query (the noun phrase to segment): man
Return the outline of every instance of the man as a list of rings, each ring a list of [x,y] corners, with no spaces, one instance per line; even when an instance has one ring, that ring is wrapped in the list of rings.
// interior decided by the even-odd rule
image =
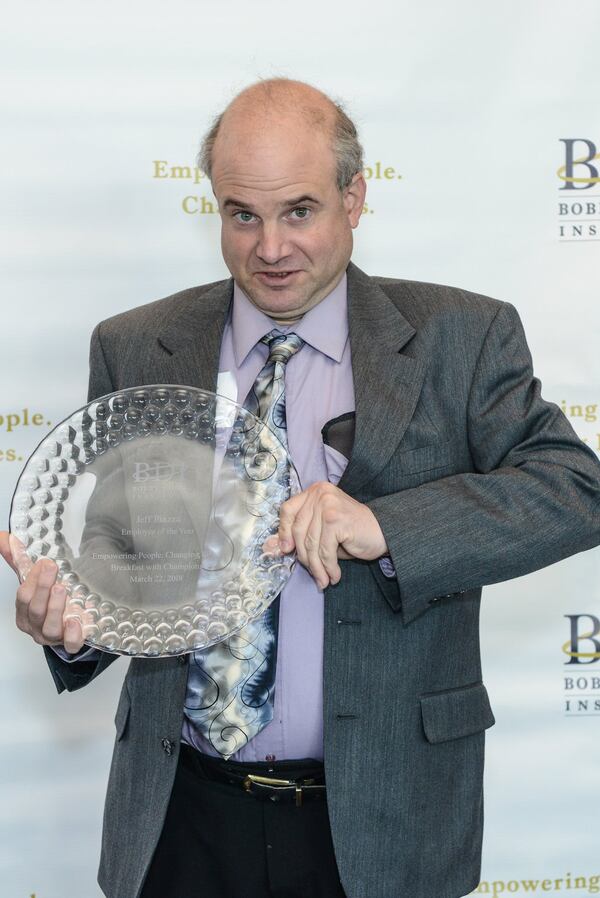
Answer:
[[[252,85],[230,104],[204,141],[202,165],[210,176],[222,218],[222,251],[233,280],[189,290],[101,323],[91,339],[90,398],[142,383],[185,383],[215,390],[218,373],[234,377],[239,403],[259,387],[265,370],[272,379],[260,397],[270,412],[278,363],[285,437],[306,489],[282,506],[278,550],[296,551],[300,562],[280,599],[275,681],[267,687],[270,719],[254,733],[236,724],[235,752],[229,753],[227,727],[206,726],[206,657],[131,661],[116,715],[117,736],[105,811],[100,883],[108,898],[318,896],[364,898],[457,898],[477,886],[480,866],[484,732],[494,721],[481,676],[477,617],[482,586],[524,574],[599,543],[600,466],[555,405],[542,401],[518,315],[509,304],[440,286],[368,277],[351,264],[352,231],[359,223],[365,195],[361,153],[351,121],[321,93],[301,83],[278,80]],[[45,649],[58,689],[79,689],[115,658],[86,652],[77,622],[63,623],[64,589],[54,584],[54,565],[39,562],[18,590],[17,625],[44,646],[62,644],[75,658]],[[295,785],[251,780],[262,773]],[[289,350],[285,360],[272,355],[282,340]],[[326,806],[319,762],[324,757]]]

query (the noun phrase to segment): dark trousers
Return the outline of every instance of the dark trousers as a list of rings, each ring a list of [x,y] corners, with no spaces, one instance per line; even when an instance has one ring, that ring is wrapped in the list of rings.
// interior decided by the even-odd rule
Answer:
[[[346,898],[340,883],[333,849],[325,800],[306,801],[299,807],[294,804],[259,799],[235,786],[215,778],[215,771],[225,769],[293,780],[313,775],[316,761],[297,761],[245,764],[210,759],[182,743],[174,786],[163,829],[140,898]]]

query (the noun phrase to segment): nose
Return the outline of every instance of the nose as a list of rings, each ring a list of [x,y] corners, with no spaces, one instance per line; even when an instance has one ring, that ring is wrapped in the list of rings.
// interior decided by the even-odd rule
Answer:
[[[263,222],[256,250],[257,257],[269,265],[274,265],[287,257],[290,253],[290,248],[285,239],[284,235],[280,229],[278,223],[273,223]]]

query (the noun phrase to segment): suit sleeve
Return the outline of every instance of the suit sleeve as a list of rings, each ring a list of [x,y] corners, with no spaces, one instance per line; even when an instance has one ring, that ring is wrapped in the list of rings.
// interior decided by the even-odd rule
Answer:
[[[116,388],[110,373],[101,339],[101,324],[98,324],[93,331],[90,342],[89,365],[88,403],[102,396],[115,391]]]
[[[475,471],[442,478],[368,503],[381,525],[397,575],[396,582],[384,584],[388,602],[410,622],[438,599],[527,574],[600,543],[600,464],[591,449],[581,442],[559,408],[541,397],[539,380],[533,375],[532,362],[520,318],[512,305],[503,302],[490,325],[474,370],[466,412],[469,443]]]
[[[81,659],[74,656],[67,661],[49,646],[44,646],[44,653],[58,692],[76,690],[86,685],[114,661],[119,655],[97,651],[90,652],[84,645]],[[89,364],[88,402],[113,391],[114,387],[101,341],[99,324],[94,330],[91,338]]]

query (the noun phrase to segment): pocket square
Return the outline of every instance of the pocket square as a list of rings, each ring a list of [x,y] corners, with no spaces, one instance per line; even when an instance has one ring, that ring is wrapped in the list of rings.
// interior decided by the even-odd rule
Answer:
[[[355,412],[347,412],[327,422],[323,427],[321,431],[323,443],[341,453],[346,459],[350,458],[354,441],[355,427]]]

